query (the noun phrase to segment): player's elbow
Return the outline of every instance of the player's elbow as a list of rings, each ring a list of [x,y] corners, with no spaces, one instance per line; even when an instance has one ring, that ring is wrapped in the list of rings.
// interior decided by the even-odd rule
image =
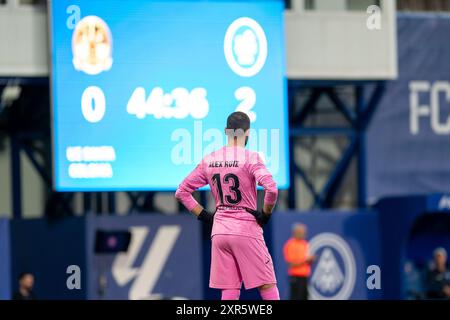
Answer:
[[[272,181],[267,187],[267,188],[266,192],[271,194],[272,197],[276,199],[278,196],[278,189],[277,185],[275,181]]]
[[[271,188],[270,193],[272,193],[275,198],[279,197],[278,196],[278,189],[276,184]]]
[[[175,197],[177,200],[181,202],[184,196],[185,192],[181,187],[178,187],[175,193]]]
[[[274,205],[276,203],[278,196],[278,189],[276,184],[273,180],[270,184],[269,182],[265,187],[265,203]]]

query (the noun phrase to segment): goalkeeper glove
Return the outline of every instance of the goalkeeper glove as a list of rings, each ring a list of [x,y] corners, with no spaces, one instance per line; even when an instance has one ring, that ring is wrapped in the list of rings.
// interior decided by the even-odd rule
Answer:
[[[211,224],[213,223],[214,219],[214,214],[216,213],[212,213],[203,209],[199,215],[198,215],[197,219],[206,223]]]
[[[246,211],[253,215],[256,219],[256,220],[261,227],[268,223],[269,220],[271,216],[271,213],[265,213],[263,210],[263,209],[259,211],[257,210],[253,210],[246,208]]]

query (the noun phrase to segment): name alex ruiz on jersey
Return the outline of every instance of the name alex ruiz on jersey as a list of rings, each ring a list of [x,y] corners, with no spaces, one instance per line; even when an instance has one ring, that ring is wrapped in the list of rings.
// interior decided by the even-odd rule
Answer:
[[[239,167],[239,161],[211,161],[210,163],[209,161],[208,167]]]

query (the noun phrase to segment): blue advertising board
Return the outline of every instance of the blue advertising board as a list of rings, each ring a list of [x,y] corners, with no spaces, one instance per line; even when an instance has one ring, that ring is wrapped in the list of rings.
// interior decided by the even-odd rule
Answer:
[[[9,299],[11,296],[11,281],[10,248],[10,242],[9,223],[9,219],[0,219],[0,300]]]
[[[39,299],[220,299],[220,291],[208,289],[210,258],[210,243],[209,230],[191,216],[186,214],[169,216],[157,214],[121,216],[91,216],[56,220],[42,219],[0,220],[0,299],[8,299],[17,288],[17,278],[21,272],[32,272],[35,277],[35,291]],[[281,299],[289,299],[288,267],[283,256],[283,247],[291,235],[292,226],[297,222],[307,225],[310,254],[316,256],[309,279],[310,299],[405,299],[405,264],[408,258],[430,259],[433,249],[438,245],[449,249],[448,234],[448,225],[450,209],[450,194],[434,194],[427,196],[412,196],[385,198],[376,205],[373,211],[346,212],[342,211],[276,212],[265,230],[266,243],[273,258]],[[130,231],[131,241],[126,251],[117,253],[99,253],[94,250],[97,231]],[[68,283],[73,274],[71,266],[79,267],[80,288],[71,288]],[[260,299],[256,289],[241,294],[242,299]],[[429,222],[439,225],[444,233],[438,234],[435,229],[425,229]],[[425,240],[424,235],[432,236]],[[426,222],[423,217],[431,218]]]
[[[354,299],[379,299],[382,295],[381,288],[371,288],[367,287],[367,281],[374,272],[373,268],[380,265],[379,238],[379,221],[376,212],[358,212],[324,211],[302,214],[291,212],[278,212],[273,215],[271,223],[271,234],[272,252],[281,299],[289,299],[288,267],[283,254],[283,247],[291,235],[292,226],[296,223],[301,223],[307,226],[307,239],[309,243],[310,254],[316,256],[309,279],[309,299],[335,299],[339,300]]]
[[[24,219],[11,221],[11,264],[3,262],[9,260],[8,232],[0,232],[0,257],[2,261],[0,265],[0,285],[6,282],[7,286],[0,286],[0,298],[8,298],[11,290],[17,290],[18,281],[10,284],[9,267],[11,267],[13,279],[17,279],[21,272],[31,272],[35,278],[35,293],[39,299],[134,299],[138,300],[145,299],[178,298],[203,299],[203,277],[200,223],[190,216],[186,215],[166,216],[159,214],[152,215],[120,217],[100,217],[92,216],[57,220],[41,219]],[[95,253],[96,231],[131,231],[131,240],[127,252],[111,253]],[[8,224],[9,220],[0,220],[0,231],[4,231]]]
[[[16,219],[10,221],[11,245],[11,266],[13,283],[11,288],[15,292],[18,288],[18,278],[21,273],[25,272],[34,274],[34,291],[38,300],[54,299],[77,300],[86,298],[86,283],[87,276],[85,246],[85,218],[65,218],[56,220],[46,219]],[[70,266],[77,266],[79,270],[79,288],[68,289],[67,280],[72,274]]]
[[[369,127],[367,137],[367,177],[369,202],[374,203],[383,197],[440,192],[450,192],[450,144],[448,143],[450,135],[450,58],[450,43],[447,32],[450,28],[450,17],[443,15],[399,14],[397,21],[399,77],[394,81],[387,82],[385,93]]]
[[[239,0],[202,1],[190,0],[179,1],[111,0],[75,0],[70,2],[58,0],[51,2],[50,13],[52,52],[53,143],[55,187],[58,191],[109,190],[173,190],[204,156],[226,143],[224,131],[227,116],[234,111],[246,111],[252,122],[248,149],[263,152],[268,166],[280,188],[287,188],[289,184],[287,146],[288,139],[285,67],[284,25],[283,20],[284,2],[280,0],[245,1]]]
[[[440,246],[445,247],[450,247],[448,240],[450,216],[450,194],[432,194],[427,196],[412,196],[390,197],[382,199],[376,204],[375,208],[378,214],[381,227],[380,232],[380,249],[382,253],[381,263],[383,274],[382,282],[384,299],[401,299],[405,298],[406,277],[405,266],[414,233],[426,226],[419,223],[419,219],[425,217],[433,219],[435,224],[439,226],[445,233],[445,238],[440,234],[439,229],[434,229],[431,234]],[[423,256],[425,250],[419,250],[420,246],[413,247],[414,255]],[[420,239],[416,245],[423,246],[428,246],[424,239]],[[431,257],[432,249],[428,251],[430,259]]]
[[[130,299],[134,300],[157,299],[181,299],[203,299],[203,289],[202,284],[203,274],[201,248],[201,235],[199,222],[191,216],[186,215],[168,216],[157,214],[142,216],[114,217],[91,217],[87,219],[87,236],[86,249],[88,264],[88,299]],[[106,231],[129,230],[131,234],[131,240],[127,252],[108,254],[94,252],[95,234],[99,230]]]

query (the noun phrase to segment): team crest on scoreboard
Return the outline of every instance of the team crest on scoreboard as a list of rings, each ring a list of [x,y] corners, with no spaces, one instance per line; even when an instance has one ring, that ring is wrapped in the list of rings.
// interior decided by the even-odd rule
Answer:
[[[318,256],[318,260],[315,265],[310,279],[309,288],[311,299],[316,300],[347,300],[351,295],[355,286],[356,274],[356,266],[354,257],[352,251],[346,241],[337,235],[332,233],[321,233],[310,240],[310,254]]]
[[[264,31],[260,24],[255,20],[248,17],[241,17],[232,22],[232,24],[227,29],[224,41],[224,52],[227,63],[234,73],[242,77],[252,77],[259,73],[264,66],[268,55],[267,39]]]
[[[110,30],[107,24],[100,18],[96,16],[87,16],[78,22],[73,32],[72,39],[73,65],[76,70],[82,71],[90,75],[95,75],[108,70],[111,68],[113,62],[112,55],[112,38]]]

